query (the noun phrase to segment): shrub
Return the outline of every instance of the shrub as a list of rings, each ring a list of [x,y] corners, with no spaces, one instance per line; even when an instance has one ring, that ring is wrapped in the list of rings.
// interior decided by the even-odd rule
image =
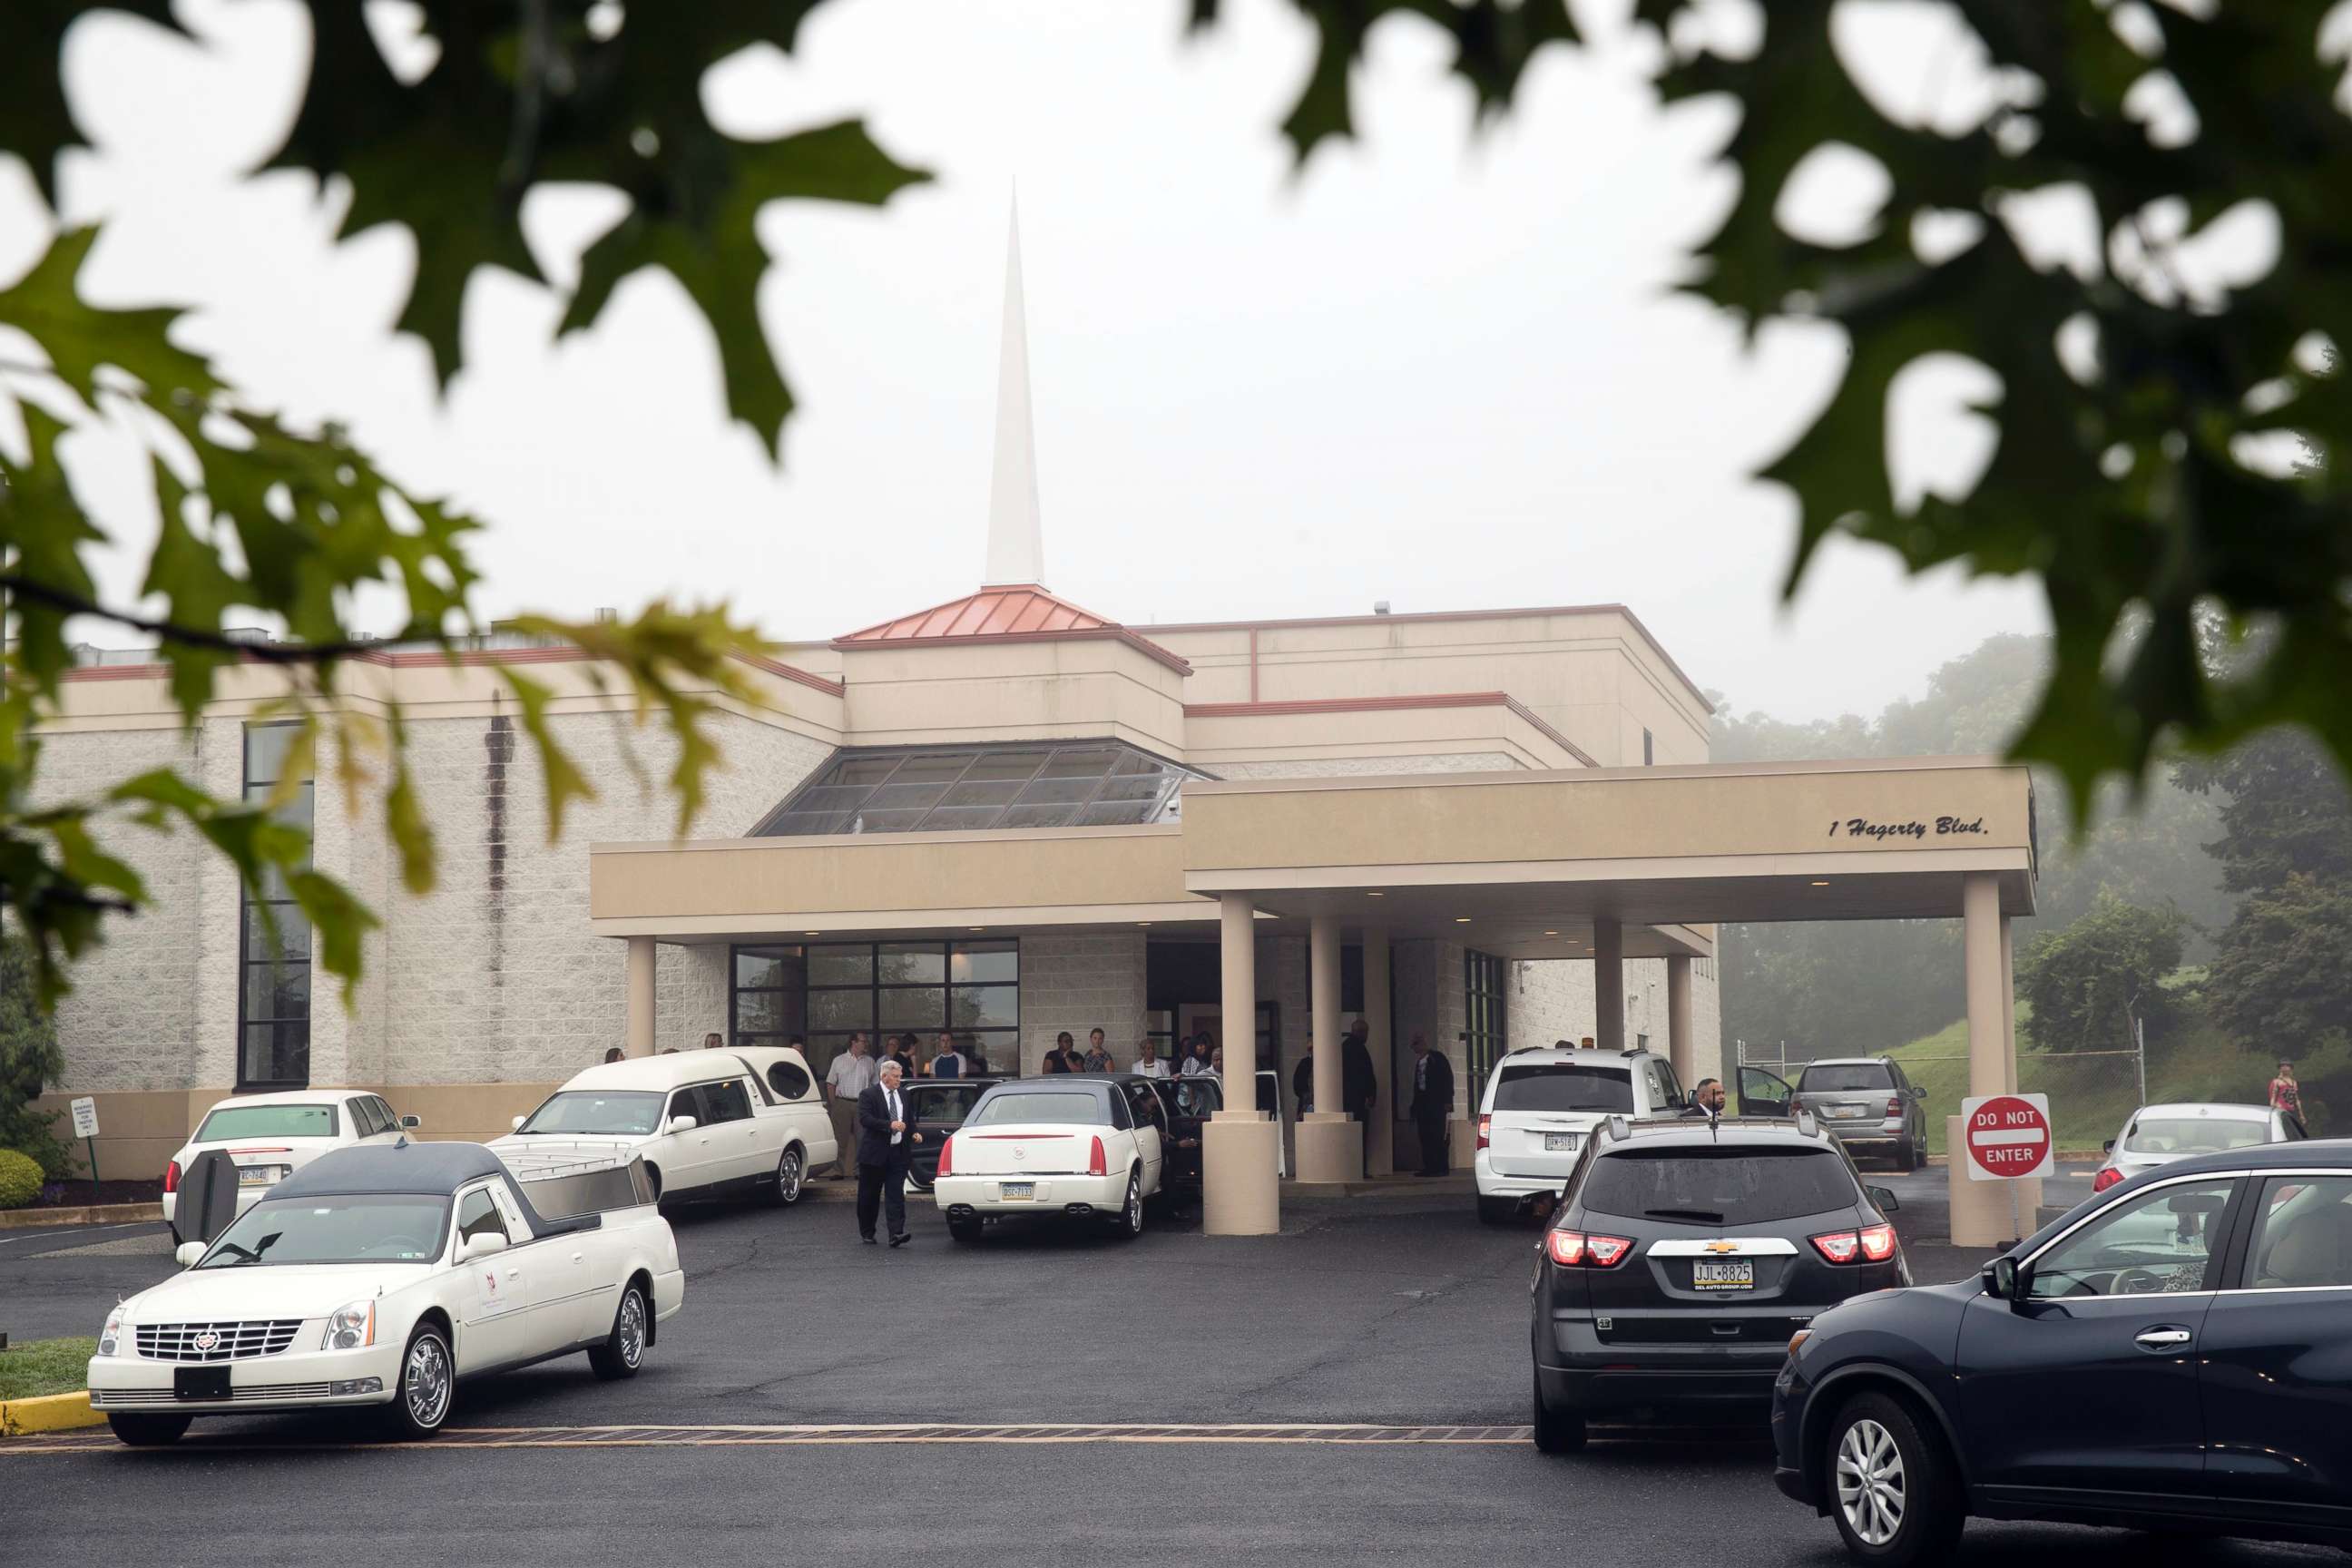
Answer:
[[[0,1211],[29,1206],[42,1193],[45,1176],[39,1164],[29,1156],[13,1150],[0,1149]]]
[[[40,1008],[33,982],[32,961],[24,942],[14,936],[0,940],[0,1148],[19,1151],[32,1158],[48,1176],[61,1178],[68,1173],[70,1153],[54,1131],[58,1114],[38,1110],[32,1102],[64,1068],[51,1018]]]

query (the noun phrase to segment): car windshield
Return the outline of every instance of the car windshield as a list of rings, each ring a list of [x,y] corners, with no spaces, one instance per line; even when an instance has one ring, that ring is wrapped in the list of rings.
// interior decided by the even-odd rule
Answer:
[[[1894,1088],[1890,1068],[1881,1064],[1851,1064],[1847,1065],[1808,1067],[1801,1074],[1797,1086],[1798,1092],[1821,1092],[1829,1093],[1882,1091]]]
[[[1507,1064],[1500,1070],[1492,1109],[1496,1111],[1630,1113],[1635,1109],[1630,1070],[1608,1066]]]
[[[1041,1091],[1022,1091],[998,1095],[984,1100],[967,1120],[965,1126],[978,1126],[1035,1123],[1092,1125],[1108,1124],[1108,1116],[1097,1096],[1086,1093]]]
[[[405,1194],[362,1194],[326,1198],[265,1201],[240,1216],[215,1242],[196,1268],[206,1269],[257,1266],[428,1262],[438,1257],[446,1233],[448,1201],[446,1197]]]
[[[323,1104],[276,1104],[222,1107],[208,1114],[191,1141],[201,1142],[269,1137],[330,1138],[336,1135],[338,1120],[334,1106]]]
[[[558,1092],[540,1107],[518,1131],[526,1134],[584,1134],[623,1136],[648,1136],[656,1131],[666,1096],[657,1091],[568,1090]]]
[[[2187,1153],[2221,1152],[2263,1144],[2268,1141],[2267,1120],[2190,1115],[2143,1117],[2134,1121],[2122,1146],[2131,1153],[2179,1155]]]
[[[1660,1218],[1704,1224],[1748,1225],[1821,1214],[1854,1205],[1860,1193],[1843,1161],[1829,1149],[1726,1148],[1717,1151],[1619,1149],[1596,1159],[1580,1197],[1585,1209],[1620,1216]]]

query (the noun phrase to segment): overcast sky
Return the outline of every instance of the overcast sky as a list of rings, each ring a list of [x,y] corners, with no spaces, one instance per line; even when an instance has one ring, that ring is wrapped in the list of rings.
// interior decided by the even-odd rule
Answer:
[[[1515,117],[1478,132],[1431,29],[1391,23],[1358,81],[1363,139],[1294,172],[1276,130],[1308,58],[1306,29],[1276,0],[1230,0],[1224,26],[1187,42],[1178,0],[838,0],[817,12],[792,58],[762,49],[716,72],[707,90],[730,129],[772,133],[861,112],[891,152],[940,175],[879,210],[772,205],[761,228],[775,259],[761,304],[800,402],[778,472],[724,412],[709,331],[666,277],[639,275],[591,332],[552,344],[557,297],[504,274],[478,274],[467,302],[467,369],[438,400],[421,344],[391,334],[411,246],[389,228],[337,247],[334,207],[306,176],[236,177],[277,146],[294,107],[307,31],[293,5],[181,0],[203,47],[123,20],[83,26],[68,49],[75,108],[98,149],[68,160],[68,216],[106,221],[92,290],[110,303],[178,298],[196,308],[184,332],[261,405],[341,421],[415,489],[446,493],[488,521],[489,609],[633,606],[652,595],[730,599],[773,637],[824,637],[969,591],[982,575],[1007,199],[1019,181],[1048,585],[1128,623],[1447,609],[1623,601],[1702,685],[1790,718],[1876,709],[1992,632],[2042,628],[2039,594],[2020,584],[1903,579],[1888,556],[1849,544],[1829,551],[1791,612],[1777,597],[1793,538],[1791,501],[1743,477],[1793,436],[1834,384],[1841,342],[1821,329],[1776,328],[1755,343],[1668,285],[1731,191],[1709,158],[1729,121],[1706,105],[1664,112],[1643,84],[1650,46],[1608,3],[1580,5],[1595,47],[1553,52],[1528,78]],[[1985,451],[1956,375],[1897,412],[1906,472],[1964,475]],[[527,214],[543,266],[561,281],[611,208],[593,194],[548,193]],[[72,455],[79,479],[119,537],[143,543],[134,477],[93,437]],[[47,241],[22,165],[0,158],[0,279],[20,272]],[[1919,41],[1889,37],[1888,79],[1949,94],[1949,68],[1919,69]],[[126,599],[137,582],[128,555],[108,585]]]

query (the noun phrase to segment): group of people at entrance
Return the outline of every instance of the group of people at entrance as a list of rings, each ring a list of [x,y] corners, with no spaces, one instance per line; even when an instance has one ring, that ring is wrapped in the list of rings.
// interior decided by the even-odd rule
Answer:
[[[1161,1079],[1222,1075],[1223,1061],[1222,1047],[1215,1047],[1206,1030],[1179,1043],[1173,1061],[1160,1056],[1157,1040],[1148,1036],[1139,1042],[1134,1060],[1125,1070],[1146,1077]],[[1106,1031],[1098,1026],[1089,1031],[1089,1047],[1081,1052],[1069,1031],[1059,1032],[1054,1047],[1044,1058],[1043,1071],[1049,1075],[1120,1070],[1106,1042]]]

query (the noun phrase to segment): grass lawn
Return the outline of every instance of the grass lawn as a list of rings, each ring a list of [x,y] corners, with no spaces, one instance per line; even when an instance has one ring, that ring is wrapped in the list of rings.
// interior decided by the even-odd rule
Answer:
[[[15,1344],[0,1352],[0,1401],[73,1392],[85,1387],[87,1362],[98,1350],[95,1338],[64,1338]]]

